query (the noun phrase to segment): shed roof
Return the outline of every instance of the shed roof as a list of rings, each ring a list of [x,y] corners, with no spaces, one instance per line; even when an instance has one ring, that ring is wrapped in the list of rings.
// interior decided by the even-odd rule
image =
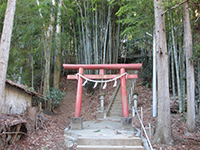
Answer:
[[[29,94],[34,95],[41,98],[45,99],[45,97],[43,95],[29,89],[27,89],[27,87],[23,85],[16,83],[8,79],[6,79],[6,83],[11,85],[12,86],[16,87],[20,89]]]

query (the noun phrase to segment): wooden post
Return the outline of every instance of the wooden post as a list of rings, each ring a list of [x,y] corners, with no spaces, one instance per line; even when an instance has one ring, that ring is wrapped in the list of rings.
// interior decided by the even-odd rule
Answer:
[[[82,86],[83,82],[83,78],[79,76],[78,78],[77,91],[76,99],[75,114],[75,118],[79,118],[81,114],[81,110],[82,100],[82,95],[83,87]],[[79,68],[79,74],[83,75],[84,71],[84,69],[83,68]]]
[[[126,76],[124,76],[120,78],[121,84],[121,95],[122,107],[123,117],[128,117],[129,116],[128,105],[127,96],[126,81]],[[125,73],[125,69],[123,68],[120,69],[120,74],[124,74]]]
[[[143,111],[141,106],[141,120],[143,124]],[[141,138],[143,135],[143,129],[141,125]]]
[[[151,123],[149,123],[149,139],[151,142],[151,135],[152,134],[151,127]]]

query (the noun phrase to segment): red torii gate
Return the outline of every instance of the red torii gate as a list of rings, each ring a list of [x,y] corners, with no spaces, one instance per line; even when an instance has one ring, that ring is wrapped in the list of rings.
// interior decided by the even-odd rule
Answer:
[[[79,76],[75,75],[69,75],[68,74],[67,79],[78,79],[77,90],[76,100],[75,113],[75,118],[79,118],[81,115],[82,94],[83,88],[82,86],[83,82],[83,78],[80,76],[81,75],[89,79],[113,79],[119,76],[119,74],[111,75],[104,75],[104,69],[107,70],[120,70],[120,75],[122,75],[124,74],[126,69],[129,70],[140,70],[142,66],[141,62],[137,64],[63,64],[63,67],[66,69],[75,69],[79,70],[79,74],[80,74]],[[137,74],[127,74],[126,76],[122,76],[120,79],[121,83],[121,95],[122,107],[123,117],[127,117],[129,116],[128,107],[127,95],[126,82],[126,78],[129,79],[135,79],[138,77]],[[99,75],[88,75],[84,74],[84,69],[87,70],[99,70]]]

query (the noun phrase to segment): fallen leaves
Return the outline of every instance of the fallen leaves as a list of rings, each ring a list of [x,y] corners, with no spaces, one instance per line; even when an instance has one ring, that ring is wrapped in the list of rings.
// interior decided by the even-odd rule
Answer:
[[[55,111],[55,115],[49,116],[44,114],[44,116],[48,121],[49,125],[44,128],[40,130],[37,130],[31,133],[25,138],[23,138],[17,142],[9,146],[10,149],[15,150],[30,150],[28,149],[39,150],[51,149],[66,150],[68,149],[65,142],[64,130],[70,123],[71,118],[74,117],[74,113],[76,96],[76,91],[77,81],[68,80],[64,77],[62,77],[61,82],[61,86],[66,93],[66,95],[61,104]],[[162,144],[152,146],[158,150],[162,149],[163,150],[195,150],[199,149],[200,145],[200,123],[197,121],[197,132],[190,134],[187,131],[185,123],[185,114],[175,113],[177,114],[171,114],[172,130],[173,137],[175,142],[173,146],[166,145]],[[100,105],[99,94],[103,92],[105,93],[105,109],[108,105],[113,92],[114,92],[113,83],[108,83],[105,90],[94,90],[93,95],[85,93],[86,91],[83,92],[82,111],[81,113],[84,120],[95,120],[96,113]],[[138,112],[141,113],[140,108],[143,107],[143,120],[144,126],[149,126],[149,122],[152,126],[152,132],[155,133],[156,123],[156,118],[152,118],[152,89],[145,86],[141,85],[142,79],[139,78],[136,83],[134,93],[138,93]],[[135,126],[140,129],[141,127],[138,119],[134,116],[133,121]],[[119,134],[121,132],[116,132]],[[73,150],[73,147],[70,149]]]

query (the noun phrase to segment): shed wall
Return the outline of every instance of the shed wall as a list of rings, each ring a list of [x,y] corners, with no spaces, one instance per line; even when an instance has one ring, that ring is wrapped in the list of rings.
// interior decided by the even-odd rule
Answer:
[[[29,94],[19,88],[18,88],[14,86],[9,85],[11,84],[6,84],[5,89],[5,99],[4,104],[3,113],[12,114],[16,113],[19,114],[23,113],[25,112],[27,107],[31,107],[32,97],[33,96]]]

